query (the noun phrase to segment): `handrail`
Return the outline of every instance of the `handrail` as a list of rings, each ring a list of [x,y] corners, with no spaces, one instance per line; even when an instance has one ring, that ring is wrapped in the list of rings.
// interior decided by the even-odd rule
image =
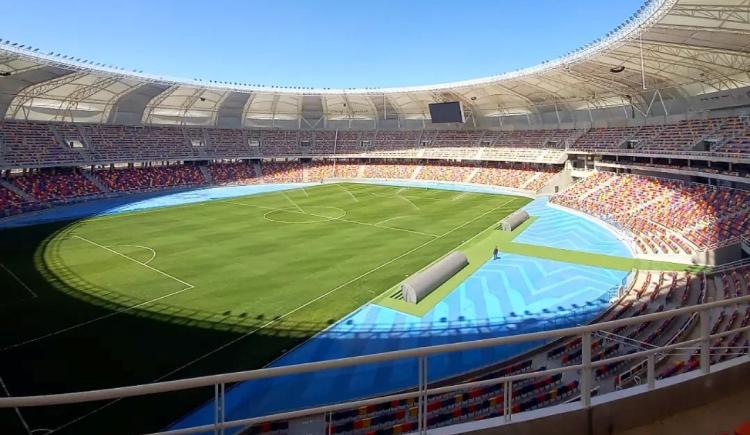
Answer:
[[[201,433],[218,429],[226,429],[252,425],[260,422],[285,420],[355,408],[398,400],[449,393],[462,390],[502,384],[507,386],[513,382],[570,372],[577,372],[585,368],[583,364],[576,364],[548,370],[527,373],[486,380],[429,389],[423,392],[415,391],[324,406],[236,420],[222,423],[205,425],[153,433],[150,435],[177,435]],[[647,357],[669,350],[685,348],[689,344],[699,344],[704,338],[699,338],[688,341],[667,346],[595,361],[590,364],[591,369],[612,363]],[[740,332],[750,331],[750,326],[748,326],[708,336],[710,339],[723,337]],[[598,387],[593,387],[591,391],[595,391]]]
[[[700,151],[680,150],[653,150],[655,149],[641,150],[611,149],[588,147],[574,147],[567,149],[567,152],[576,154],[583,153],[590,154],[640,156],[661,155],[669,155],[682,156],[683,159],[693,157],[708,157],[727,158],[739,160],[746,160],[750,158],[747,153],[731,152]]]
[[[710,267],[706,272],[710,274],[714,274],[728,270],[738,269],[745,266],[750,265],[750,258],[746,258],[744,259],[736,260],[732,262],[722,264],[722,265]],[[750,243],[747,238],[743,238],[745,243]]]
[[[80,392],[0,398],[0,408],[25,407],[69,404],[138,396],[231,383],[268,378],[287,375],[313,372],[319,370],[348,367],[362,364],[375,363],[410,358],[417,358],[451,352],[463,351],[503,345],[588,334],[604,329],[608,329],[698,312],[705,312],[709,310],[735,304],[750,303],[750,295],[735,298],[629,318],[575,327],[494,338],[440,345],[322,361],[205,376],[170,381]],[[645,355],[662,351],[667,347],[651,349],[630,355]],[[673,349],[687,342],[682,342],[668,347]],[[598,366],[606,359],[589,365]]]
[[[507,389],[513,382],[542,377],[569,372],[577,372],[586,368],[586,364],[582,363],[557,368],[508,376],[497,378],[428,389],[424,391],[414,391],[336,404],[279,413],[224,422],[154,433],[150,435],[177,435],[199,433],[220,429],[226,429],[252,425],[261,422],[287,420],[348,409],[406,399],[444,394],[462,390],[502,384]],[[592,369],[613,363],[635,359],[648,358],[669,350],[690,348],[691,344],[699,344],[708,339],[719,338],[746,331],[750,331],[750,326],[746,326],[703,337],[669,345],[591,362],[588,366]],[[591,391],[595,390],[599,387],[593,387]]]

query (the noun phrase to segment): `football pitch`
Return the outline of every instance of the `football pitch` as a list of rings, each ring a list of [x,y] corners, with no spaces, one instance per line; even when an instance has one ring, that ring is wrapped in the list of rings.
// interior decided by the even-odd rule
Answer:
[[[310,187],[122,214],[102,216],[71,222],[0,231],[0,329],[0,376],[13,396],[110,387],[261,367],[360,306],[379,297],[409,275],[455,249],[476,243],[476,236],[531,200],[520,197],[430,189],[356,184],[327,184]],[[59,433],[86,433],[86,428],[105,421],[122,421],[128,410],[138,406],[140,419],[128,419],[115,431],[156,430],[212,395],[206,390],[196,390],[170,401],[161,397],[62,407],[53,412],[24,411],[32,427],[63,428]],[[0,412],[0,427],[19,427],[18,417],[9,410]],[[89,413],[93,414],[69,426],[65,424]],[[158,409],[148,409],[151,403],[159,403]]]

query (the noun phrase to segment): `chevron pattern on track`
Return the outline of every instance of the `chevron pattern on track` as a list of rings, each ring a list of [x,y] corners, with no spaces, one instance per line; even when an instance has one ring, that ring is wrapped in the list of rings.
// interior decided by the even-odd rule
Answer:
[[[600,254],[628,257],[632,256],[625,245],[614,234],[597,224],[572,214],[556,209],[548,207],[546,199],[537,199],[524,208],[530,215],[537,216],[537,220],[525,231],[514,240],[515,242],[564,249]]]
[[[420,318],[374,304],[366,305],[276,361],[273,365],[283,365],[478,339],[570,326],[588,321],[608,304],[611,293],[627,274],[617,271],[510,254],[504,254],[501,259],[488,261],[425,315]],[[242,404],[259,413],[275,412],[280,404],[288,406],[291,399],[296,406],[310,406],[318,402],[344,397],[352,398],[411,387],[418,373],[415,361],[399,361],[258,382],[254,385],[242,385],[243,392],[236,394],[253,401]],[[499,361],[533,346],[528,344],[501,347],[430,358],[430,376],[435,379],[453,375]],[[284,392],[295,390],[293,399]]]

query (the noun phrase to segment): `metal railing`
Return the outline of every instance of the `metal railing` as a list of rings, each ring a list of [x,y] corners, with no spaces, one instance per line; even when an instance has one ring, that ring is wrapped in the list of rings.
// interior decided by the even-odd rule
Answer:
[[[720,158],[736,160],[746,160],[750,159],[747,153],[735,152],[705,151],[697,151],[674,149],[676,150],[638,149],[629,150],[627,149],[613,149],[590,147],[574,147],[567,150],[568,153],[579,154],[615,155],[626,156],[644,157],[657,156],[673,156],[679,159],[684,159],[705,157],[712,158]]]
[[[699,346],[700,370],[704,373],[710,372],[710,343],[712,339],[750,330],[747,326],[710,334],[710,310],[733,305],[750,303],[750,295],[736,298],[623,319],[570,328],[404,350],[369,355],[230,373],[116,388],[59,394],[0,398],[0,408],[17,408],[62,405],[149,395],[214,386],[214,423],[163,432],[163,434],[184,434],[208,432],[221,433],[226,429],[245,427],[259,422],[285,420],[316,415],[325,415],[331,412],[390,401],[414,398],[418,399],[419,432],[426,431],[426,405],[428,396],[490,385],[503,385],[507,400],[503,405],[505,422],[512,419],[512,382],[563,373],[580,372],[580,402],[582,407],[590,407],[593,384],[592,372],[595,368],[622,361],[647,359],[647,383],[649,390],[655,387],[655,362],[658,355],[692,346]],[[227,384],[376,363],[405,359],[417,359],[419,368],[416,390],[402,393],[257,417],[226,421],[223,406],[226,400]],[[428,388],[428,356],[521,343],[565,338],[580,337],[582,344],[581,363],[562,367],[434,388]],[[593,332],[601,331],[698,312],[700,331],[699,338],[593,361],[591,345]]]

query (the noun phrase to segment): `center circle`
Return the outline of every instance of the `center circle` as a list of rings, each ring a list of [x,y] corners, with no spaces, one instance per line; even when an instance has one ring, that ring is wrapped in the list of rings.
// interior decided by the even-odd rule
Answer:
[[[330,206],[316,206],[305,206],[300,208],[292,207],[268,211],[264,214],[264,218],[268,221],[291,224],[308,224],[326,222],[339,219],[345,216],[347,212],[341,208]]]

